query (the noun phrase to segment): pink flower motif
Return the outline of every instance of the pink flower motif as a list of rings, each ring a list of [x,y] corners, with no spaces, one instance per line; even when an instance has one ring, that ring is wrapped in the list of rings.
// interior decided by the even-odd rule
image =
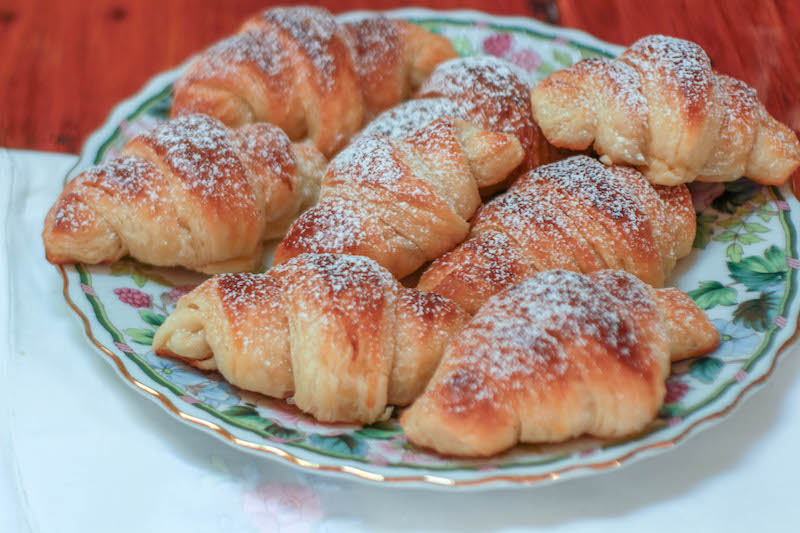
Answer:
[[[664,400],[665,405],[680,401],[688,393],[689,389],[688,385],[679,381],[668,380],[666,384],[666,394]]]
[[[369,446],[368,457],[373,464],[385,466],[393,462],[401,462],[405,451],[402,445],[404,441],[401,439],[389,439],[387,440],[382,440],[370,441]]]
[[[495,34],[485,39],[483,43],[483,47],[486,52],[497,57],[504,57],[507,52],[511,49],[513,38],[511,34]]]
[[[671,427],[681,424],[683,420],[682,417],[678,416],[673,416],[668,419],[668,425]]]
[[[181,399],[188,403],[193,405],[199,403],[203,403],[197,399],[191,396],[185,395],[181,396],[179,396]]]
[[[530,72],[536,70],[542,63],[540,56],[533,51],[528,49],[523,49],[515,52],[508,58],[510,62]]]
[[[151,300],[149,295],[139,290],[130,288],[119,288],[114,290],[114,292],[122,302],[127,304],[135,308],[140,308],[149,307],[151,304]]]
[[[741,369],[735,374],[734,378],[737,382],[741,383],[742,382],[747,378],[748,374],[745,370]]]
[[[127,344],[118,342],[113,343],[123,352],[132,354],[135,353],[133,349]]]
[[[790,210],[790,206],[789,206],[788,202],[781,200],[777,201],[776,202],[776,206],[781,210],[787,211]]]
[[[180,298],[193,290],[196,286],[190,285],[176,287],[166,293],[166,297],[173,302],[177,302]]]
[[[83,292],[87,294],[92,296],[96,296],[96,293],[92,287],[88,285],[81,283],[80,285]]]
[[[787,324],[787,319],[783,316],[779,315],[775,317],[774,321],[777,326],[781,328],[785,327]]]
[[[129,137],[133,136],[130,133],[131,126],[131,122],[127,120],[124,120],[120,122],[119,129],[123,136]]]
[[[787,257],[787,264],[790,268],[797,269],[800,265],[800,261],[796,258],[791,257]]]
[[[243,510],[250,518],[257,531],[261,533],[271,533],[284,532],[305,533],[313,531],[315,524],[323,517],[321,501],[318,495],[311,487],[294,484],[271,483],[259,487],[244,494]]]

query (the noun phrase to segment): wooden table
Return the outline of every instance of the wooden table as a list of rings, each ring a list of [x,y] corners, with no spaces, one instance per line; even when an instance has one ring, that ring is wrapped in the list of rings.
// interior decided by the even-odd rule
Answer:
[[[0,0],[0,146],[77,153],[89,133],[100,126],[115,103],[135,93],[150,77],[183,61],[186,57],[236,29],[245,17],[275,2],[260,0],[79,0]],[[527,15],[565,26],[579,28],[614,43],[629,44],[646,33],[663,33],[693,40],[705,48],[718,70],[739,77],[757,89],[770,112],[796,129],[800,129],[800,36],[800,3],[796,0],[528,0],[427,0],[424,5],[436,9],[473,8],[496,14]],[[367,3],[328,0],[320,3],[336,12],[359,8],[388,9],[404,5],[390,0],[373,0]]]

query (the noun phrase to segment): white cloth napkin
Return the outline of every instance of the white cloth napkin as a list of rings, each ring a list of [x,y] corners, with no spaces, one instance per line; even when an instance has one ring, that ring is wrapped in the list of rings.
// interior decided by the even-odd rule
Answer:
[[[542,487],[519,487],[482,492],[430,491],[375,485],[306,473],[268,458],[251,455],[173,419],[157,405],[131,389],[90,346],[79,323],[61,296],[61,278],[44,259],[40,235],[44,214],[59,192],[64,174],[75,163],[75,157],[0,151],[0,369],[0,531],[73,532],[113,531],[274,532],[393,531],[607,531],[800,531],[800,506],[797,502],[800,456],[800,353],[788,353],[765,387],[743,403],[730,417],[672,450],[614,471]]]

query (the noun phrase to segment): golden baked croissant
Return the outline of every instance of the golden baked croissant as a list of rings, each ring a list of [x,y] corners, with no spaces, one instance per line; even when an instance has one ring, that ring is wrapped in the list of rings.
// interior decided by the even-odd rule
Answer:
[[[274,263],[279,264],[301,253],[348,253],[370,257],[400,278],[413,272],[426,262],[444,253],[466,237],[469,229],[468,220],[482,201],[477,188],[501,181],[522,161],[523,153],[519,142],[513,135],[484,131],[466,122],[447,118],[437,120],[401,141],[381,136],[362,136],[330,162],[323,179],[320,202],[295,222],[275,252]]]
[[[567,159],[540,167],[520,177],[508,191],[484,205],[473,220],[470,238],[432,264],[421,277],[417,288],[446,296],[473,314],[491,296],[517,283],[535,272],[561,268],[586,273],[603,269],[624,269],[653,286],[662,286],[679,258],[690,253],[696,230],[696,219],[690,194],[685,185],[673,187],[653,186],[635,169],[622,166],[607,166],[587,156],[574,156]]]
[[[280,126],[294,141],[307,136],[327,157],[338,151],[370,116],[407,98],[438,63],[457,55],[448,40],[405,21],[376,17],[340,25],[327,10],[302,6],[269,9],[245,22],[239,33],[211,47],[198,57],[176,83],[172,111],[173,115],[200,112],[213,116],[232,126],[262,121]]]
[[[457,118],[470,122],[486,130],[513,134],[519,139],[526,157],[516,172],[521,173],[560,158],[560,152],[548,143],[533,119],[530,98],[531,85],[526,74],[513,64],[493,56],[472,56],[447,61],[439,65],[422,85],[413,99],[384,112],[366,126],[360,135],[384,135],[395,138],[403,138],[436,119],[444,117]]]
[[[241,388],[280,398],[294,396],[295,405],[322,421],[373,423],[383,414],[388,404],[406,405],[420,394],[436,367],[448,340],[467,321],[468,315],[443,297],[403,287],[384,269],[367,257],[305,254],[263,274],[227,274],[211,278],[179,301],[176,309],[157,331],[152,345],[158,355],[178,357],[204,370],[218,370],[229,382]]]
[[[300,211],[316,202],[326,160],[312,145],[292,144],[279,128],[266,124],[253,124],[232,131],[215,119],[202,115],[190,115],[164,123],[151,132],[136,137],[127,144],[120,156],[89,169],[68,183],[46,217],[43,235],[47,259],[52,263],[112,263],[127,254],[141,261],[159,266],[180,266],[209,273],[253,270],[260,263],[263,240],[281,236]]]
[[[532,95],[534,114],[547,139],[556,146],[580,150],[592,145],[605,162],[635,165],[653,183],[672,185],[693,181],[730,181],[745,175],[758,183],[773,185],[782,184],[800,164],[800,142],[790,129],[773,118],[759,101],[756,92],[744,83],[714,71],[706,54],[699,46],[691,42],[655,34],[639,40],[614,60],[592,58],[582,61],[562,71],[553,73],[534,88]]]
[[[441,362],[422,395],[399,418],[410,442],[447,454],[470,456],[490,456],[520,443],[555,442],[587,434],[603,438],[619,437],[640,431],[655,418],[663,402],[671,358],[706,353],[719,345],[719,333],[689,297],[676,289],[653,289],[626,272],[605,270],[585,275],[563,270],[541,273],[492,298],[449,343]]]

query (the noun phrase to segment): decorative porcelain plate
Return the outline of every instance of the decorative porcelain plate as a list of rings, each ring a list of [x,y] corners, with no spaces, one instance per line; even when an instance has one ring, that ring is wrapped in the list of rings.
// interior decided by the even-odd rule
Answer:
[[[158,269],[127,260],[111,266],[73,266],[62,269],[66,301],[82,320],[89,339],[116,368],[123,381],[139,389],[178,418],[243,449],[305,468],[375,481],[428,486],[500,486],[515,483],[537,483],[599,472],[666,449],[728,414],[744,397],[771,376],[778,358],[796,335],[799,301],[797,287],[798,254],[795,221],[800,219],[800,206],[788,188],[766,188],[741,179],[728,184],[699,184],[692,189],[699,223],[694,253],[681,263],[671,283],[688,292],[709,315],[723,336],[720,348],[709,356],[675,365],[667,386],[667,397],[659,418],[643,433],[614,442],[585,439],[560,445],[520,447],[488,460],[468,460],[439,456],[410,447],[394,417],[367,427],[318,423],[288,403],[237,390],[214,373],[205,373],[175,361],[155,356],[150,346],[156,328],[174,308],[177,300],[204,278],[181,270]],[[461,55],[490,54],[502,57],[525,69],[534,81],[588,56],[615,56],[621,49],[574,31],[547,26],[529,19],[495,17],[475,12],[436,12],[421,10],[402,10],[389,13],[449,37]],[[154,78],[138,95],[116,107],[108,122],[90,138],[69,178],[92,165],[117,154],[129,139],[166,119],[171,100],[171,84],[182,71],[182,67]],[[343,19],[359,18],[365,13],[349,13]]]

